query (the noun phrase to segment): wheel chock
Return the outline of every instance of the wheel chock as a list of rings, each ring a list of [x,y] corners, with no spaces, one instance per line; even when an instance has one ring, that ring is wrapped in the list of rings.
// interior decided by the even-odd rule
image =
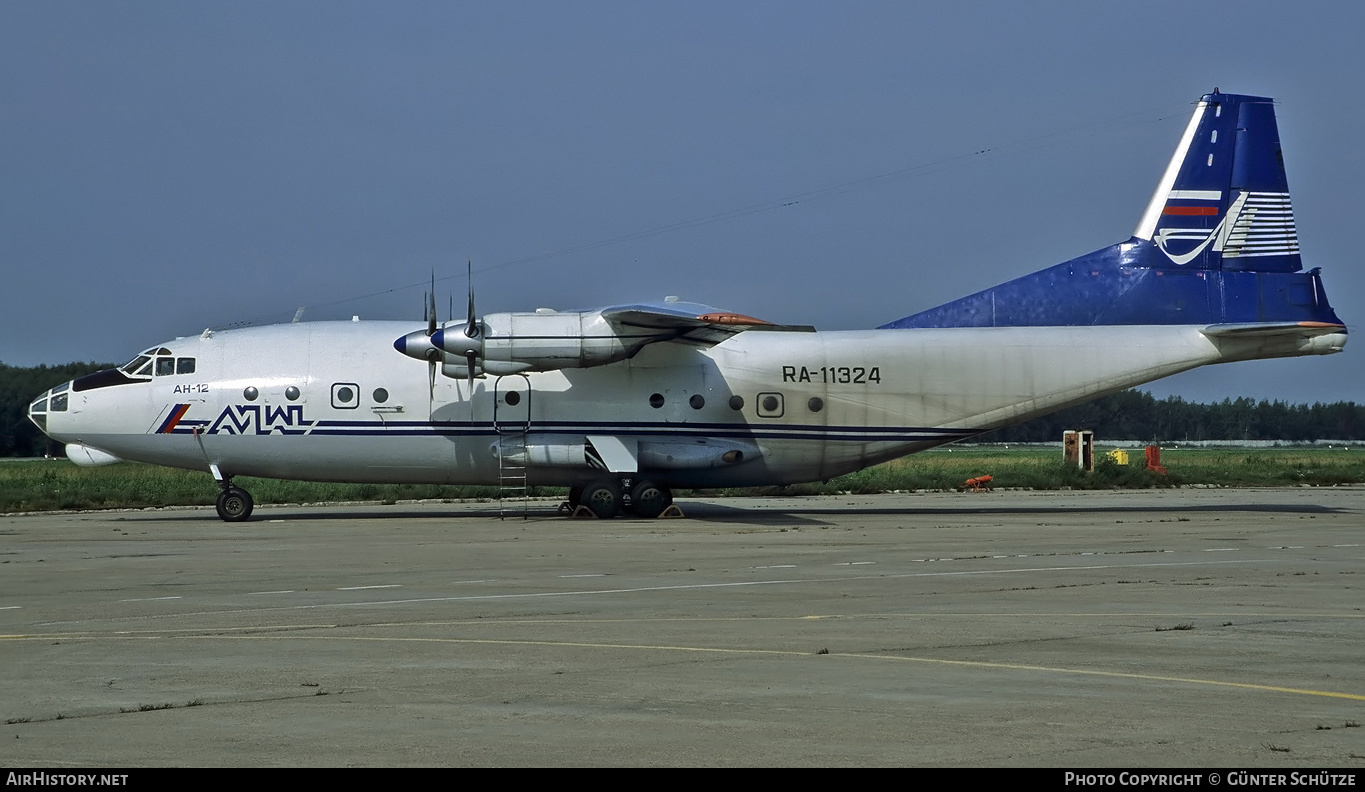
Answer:
[[[685,515],[676,504],[671,504],[659,515],[658,519],[669,518],[685,518]]]
[[[581,504],[576,507],[570,515],[570,518],[577,519],[582,519],[587,518],[594,519],[598,519],[598,515],[586,506]]]

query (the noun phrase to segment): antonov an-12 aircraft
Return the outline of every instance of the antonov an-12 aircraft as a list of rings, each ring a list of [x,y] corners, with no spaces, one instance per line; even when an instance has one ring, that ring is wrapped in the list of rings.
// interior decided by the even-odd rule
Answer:
[[[1272,101],[1268,98],[1215,92],[1201,98],[1131,239],[871,330],[827,332],[764,321],[676,299],[582,311],[475,314],[472,290],[467,318],[438,324],[430,294],[425,327],[392,321],[308,322],[204,333],[152,346],[125,365],[58,385],[30,404],[30,418],[82,465],[132,460],[210,472],[222,489],[216,505],[223,520],[246,520],[252,513],[251,495],[231,483],[235,475],[341,482],[396,482],[569,487],[571,503],[606,518],[624,511],[651,518],[668,509],[674,488],[778,485],[826,479],[1024,420],[1212,362],[1335,353],[1346,344],[1347,330],[1329,304],[1317,268],[1303,271]]]

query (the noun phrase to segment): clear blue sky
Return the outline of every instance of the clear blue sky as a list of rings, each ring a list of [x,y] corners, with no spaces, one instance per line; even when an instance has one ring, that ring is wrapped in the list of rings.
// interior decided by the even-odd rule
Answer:
[[[465,261],[472,258],[480,311],[590,307],[674,295],[773,320],[834,329],[871,327],[1129,237],[1198,96],[1211,90],[1275,96],[1305,266],[1321,266],[1330,299],[1354,332],[1365,307],[1358,190],[1365,181],[1365,104],[1359,100],[1365,4],[1257,2],[1058,3],[751,2],[319,3],[0,3],[0,361],[17,365],[87,360],[121,362],[158,341],[245,321],[288,321],[301,305],[307,318],[421,318],[422,284],[436,269],[443,319],[449,293],[462,313]],[[1365,402],[1359,337],[1339,356],[1214,367],[1153,384],[1153,392],[1204,401],[1231,397]]]

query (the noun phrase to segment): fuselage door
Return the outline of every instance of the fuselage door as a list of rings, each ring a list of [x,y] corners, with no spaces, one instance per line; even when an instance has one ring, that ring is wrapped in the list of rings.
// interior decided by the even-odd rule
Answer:
[[[529,378],[522,374],[498,376],[493,382],[493,421],[495,430],[502,432],[524,432],[529,430],[531,411],[531,391]]]

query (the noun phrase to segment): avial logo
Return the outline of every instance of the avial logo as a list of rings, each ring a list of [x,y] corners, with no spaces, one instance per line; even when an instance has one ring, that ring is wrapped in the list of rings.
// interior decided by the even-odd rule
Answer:
[[[283,405],[279,406],[252,404],[248,405],[233,405],[226,407],[206,431],[207,434],[256,435],[265,435],[276,433],[290,435],[311,433],[315,422],[304,419],[303,405]]]

